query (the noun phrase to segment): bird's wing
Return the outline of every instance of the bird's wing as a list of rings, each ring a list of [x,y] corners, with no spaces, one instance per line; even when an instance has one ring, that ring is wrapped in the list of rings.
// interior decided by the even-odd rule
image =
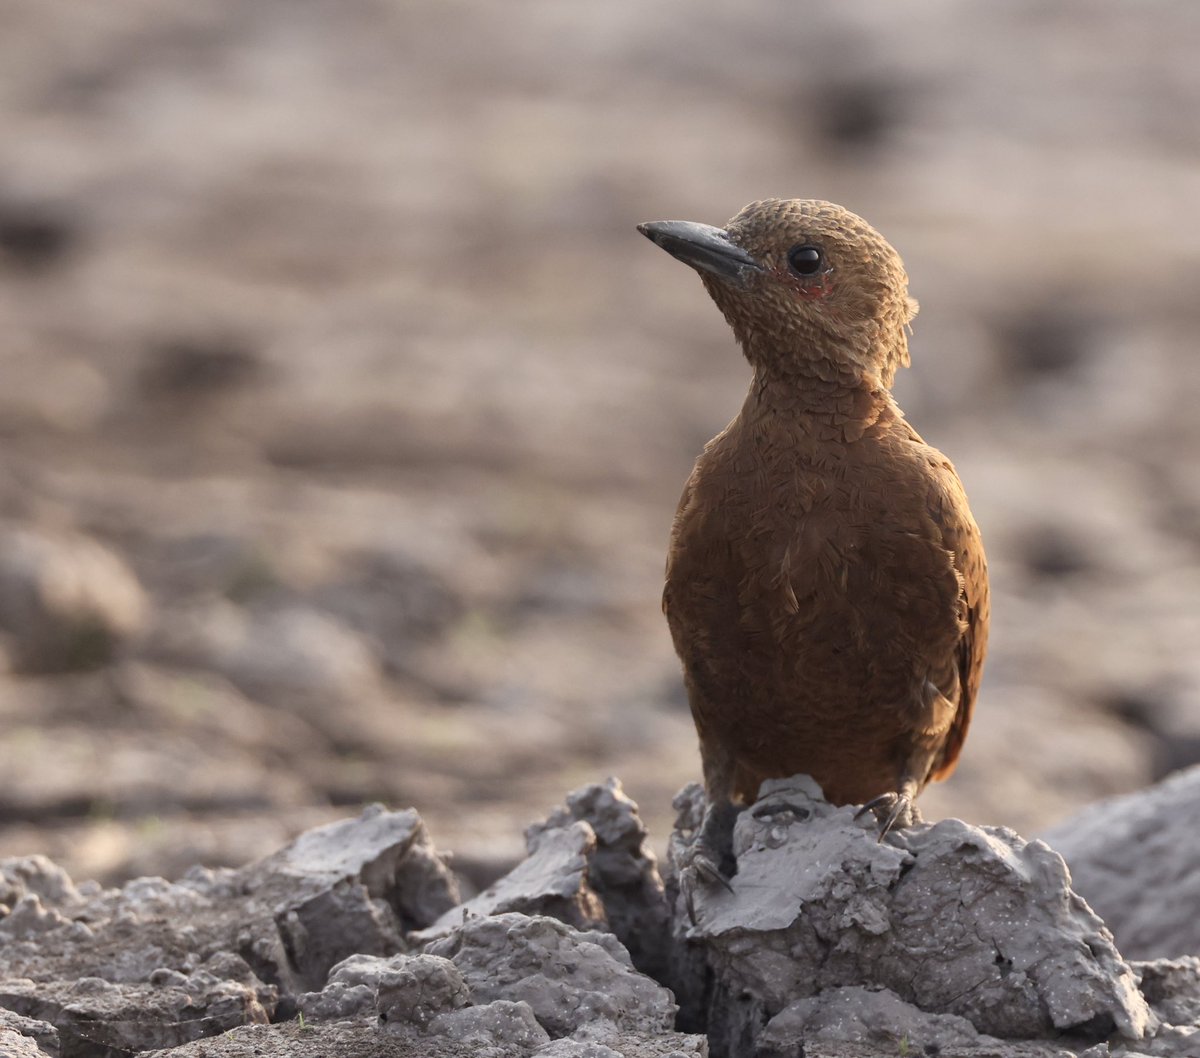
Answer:
[[[967,734],[980,684],[987,644],[990,610],[987,564],[980,533],[968,508],[965,492],[951,464],[946,460],[941,469],[943,495],[950,502],[943,502],[935,516],[941,528],[944,546],[954,557],[954,564],[962,583],[962,629],[954,658],[959,692],[956,713],[930,777],[935,780],[946,778],[953,772]]]

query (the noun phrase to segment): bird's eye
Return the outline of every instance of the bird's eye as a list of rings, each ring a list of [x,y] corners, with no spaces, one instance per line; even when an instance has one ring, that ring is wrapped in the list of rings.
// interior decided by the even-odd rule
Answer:
[[[823,254],[817,247],[807,244],[803,244],[792,248],[787,255],[788,264],[795,273],[802,276],[812,276],[821,269],[823,262]]]

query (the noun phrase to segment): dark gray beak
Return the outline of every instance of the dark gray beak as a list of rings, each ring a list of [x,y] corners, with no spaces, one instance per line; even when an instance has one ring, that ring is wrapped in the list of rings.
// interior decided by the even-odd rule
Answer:
[[[725,230],[701,223],[685,221],[663,221],[640,224],[637,230],[679,260],[693,268],[711,273],[723,279],[744,285],[755,275],[764,271],[762,265],[744,250],[733,243]]]

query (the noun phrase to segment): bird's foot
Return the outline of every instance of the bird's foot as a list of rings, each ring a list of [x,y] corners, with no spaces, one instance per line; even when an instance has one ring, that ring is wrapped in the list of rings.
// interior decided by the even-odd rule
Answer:
[[[738,810],[726,795],[710,796],[705,807],[702,820],[690,844],[676,859],[680,892],[683,897],[689,922],[693,927],[698,923],[696,897],[697,892],[719,886],[732,893],[733,889],[728,879],[737,869],[733,846],[733,832]]]
[[[922,818],[915,804],[913,795],[905,791],[897,791],[883,794],[864,804],[855,814],[856,821],[869,812],[874,815],[879,825],[878,841],[882,842],[889,832],[896,828],[903,829],[921,822]]]
[[[721,886],[732,894],[733,888],[730,882],[717,865],[719,855],[709,849],[702,840],[697,839],[689,851],[679,870],[679,887],[684,900],[689,922],[694,927],[697,923],[695,895],[702,886]]]

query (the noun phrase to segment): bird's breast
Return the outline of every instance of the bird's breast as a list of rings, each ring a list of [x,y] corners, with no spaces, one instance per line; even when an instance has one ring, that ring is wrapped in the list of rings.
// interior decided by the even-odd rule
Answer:
[[[887,668],[898,681],[916,657],[951,650],[959,634],[961,581],[930,512],[930,485],[908,453],[863,441],[843,447],[724,444],[711,446],[697,466],[677,516],[668,566],[668,614],[678,645],[701,644],[711,653],[740,652],[745,658],[735,667],[757,666],[755,680],[768,688],[775,679],[795,680],[806,674],[840,687],[866,666],[875,671]]]

